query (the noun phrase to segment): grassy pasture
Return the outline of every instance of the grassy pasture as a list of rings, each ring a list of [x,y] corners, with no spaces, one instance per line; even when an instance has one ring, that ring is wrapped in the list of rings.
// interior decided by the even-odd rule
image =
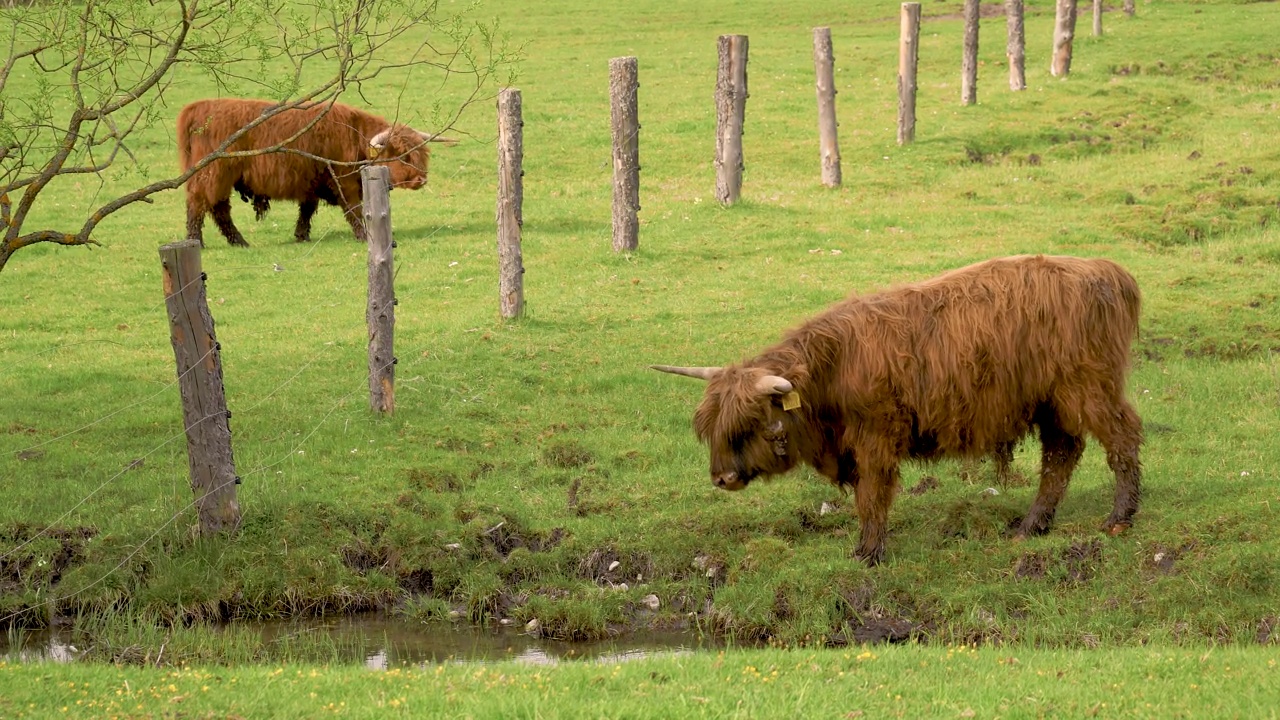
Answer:
[[[927,717],[948,718],[1097,717],[1101,718],[1194,717],[1276,718],[1279,701],[1276,660],[1261,648],[1169,649],[1122,648],[1107,652],[999,648],[894,646],[864,649],[735,651],[659,657],[619,664],[582,662],[545,666],[504,663],[492,665],[447,664],[374,673],[359,668],[325,667],[290,663],[264,666],[160,668],[82,664],[51,671],[48,666],[0,663],[0,711],[12,718],[73,717],[202,717],[345,718],[428,717],[471,718],[515,717],[692,718],[753,717]]]
[[[959,2],[925,5],[916,144],[895,145],[897,3],[490,2],[484,4],[527,49],[520,79],[525,115],[524,251],[528,315],[513,324],[498,321],[494,242],[495,118],[491,104],[469,107],[452,131],[467,141],[436,153],[427,189],[393,194],[398,273],[398,411],[391,419],[367,411],[364,313],[365,253],[334,209],[320,211],[310,246],[292,243],[293,206],[280,202],[260,225],[238,201],[233,212],[252,248],[228,248],[208,223],[204,264],[224,362],[245,524],[234,541],[197,541],[156,248],[185,232],[180,192],[114,216],[100,227],[101,249],[37,247],[18,253],[0,278],[0,612],[5,624],[43,625],[57,615],[119,610],[168,622],[393,608],[423,622],[537,620],[549,636],[588,639],[633,626],[683,626],[789,646],[922,636],[932,642],[1024,643],[1061,648],[1276,642],[1280,392],[1280,229],[1280,60],[1271,37],[1280,13],[1276,3],[1199,2],[1143,4],[1135,19],[1110,11],[1104,38],[1090,38],[1082,20],[1070,79],[1048,77],[1052,3],[1028,2],[1027,92],[1007,92],[1003,18],[984,21],[978,106],[959,106]],[[752,354],[793,324],[842,297],[999,255],[1031,252],[1113,257],[1138,277],[1146,301],[1130,390],[1146,425],[1144,506],[1131,533],[1113,540],[1095,532],[1110,506],[1111,481],[1100,452],[1090,447],[1048,536],[1013,545],[1004,529],[1031,501],[1029,485],[989,495],[990,467],[906,466],[903,490],[891,513],[887,564],[869,571],[850,558],[857,527],[850,502],[806,470],[735,495],[714,491],[688,421],[702,388],[646,369],[647,363],[724,364]],[[611,253],[607,59],[639,56],[643,211],[639,252]],[[730,31],[751,36],[744,202],[726,210],[713,201],[715,36]],[[820,187],[810,38],[814,25],[833,27],[844,187]],[[72,223],[93,199],[176,165],[171,123],[153,128],[134,149],[145,167],[59,185],[44,218]],[[365,92],[370,108],[425,124],[434,101],[461,98],[457,85],[411,76]],[[194,75],[175,89],[172,108],[216,91]],[[1035,477],[1038,443],[1019,449],[1017,471]]]

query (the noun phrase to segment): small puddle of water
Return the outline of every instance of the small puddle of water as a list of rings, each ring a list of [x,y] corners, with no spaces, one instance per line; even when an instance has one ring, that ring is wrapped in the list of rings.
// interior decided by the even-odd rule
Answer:
[[[329,619],[298,621],[245,622],[230,626],[260,632],[265,644],[295,636],[322,634],[337,647],[344,660],[361,661],[367,667],[374,670],[452,662],[482,663],[509,661],[536,664],[553,664],[564,661],[615,663],[661,654],[680,654],[721,648],[721,644],[705,640],[688,631],[640,632],[594,642],[569,643],[534,637],[514,630],[415,624],[374,616],[355,616]],[[0,657],[19,662],[71,662],[83,655],[83,649],[72,644],[66,630],[30,630],[20,634],[21,647],[16,647],[13,634],[7,640],[0,637]]]

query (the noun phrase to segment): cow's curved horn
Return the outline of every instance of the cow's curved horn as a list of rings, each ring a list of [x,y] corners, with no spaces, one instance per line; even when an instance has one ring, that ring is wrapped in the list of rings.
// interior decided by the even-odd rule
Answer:
[[[461,141],[455,138],[442,136],[438,134],[418,131],[421,137],[424,142],[437,142],[449,145],[455,145]]]
[[[779,395],[789,393],[793,391],[793,386],[791,382],[779,376],[770,375],[766,375],[759,380],[756,387],[758,391],[770,394]]]
[[[379,149],[384,148],[391,132],[391,129],[386,129],[373,136],[369,141],[369,145],[374,148]]]
[[[706,380],[711,380],[721,372],[722,368],[718,367],[686,367],[659,365],[651,365],[650,368],[658,371],[690,377]]]

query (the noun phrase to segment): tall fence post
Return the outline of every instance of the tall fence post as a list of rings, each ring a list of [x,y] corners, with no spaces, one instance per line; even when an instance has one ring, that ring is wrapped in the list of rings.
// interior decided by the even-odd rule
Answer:
[[[1073,49],[1073,43],[1077,14],[1077,0],[1056,0],[1056,14],[1051,71],[1052,76],[1066,78],[1069,74]]]
[[[523,178],[522,161],[523,156],[522,107],[521,91],[509,87],[500,92],[498,98],[498,162],[497,231],[498,238],[500,314],[505,320],[521,317],[524,308],[523,287],[523,272],[521,243],[522,229]]]
[[[1007,47],[1006,52],[1009,65],[1009,86],[1012,91],[1021,91],[1026,89],[1025,70],[1025,41],[1023,0],[1006,0],[1007,40]]]
[[[836,91],[834,81],[834,61],[830,27],[819,27],[813,29],[814,54],[820,147],[821,175],[822,184],[827,187],[838,187],[842,182],[835,102]]]
[[[964,26],[961,90],[961,101],[963,105],[974,105],[977,101],[977,88],[980,12],[980,0],[964,0],[963,12]]]
[[[718,69],[715,93],[717,121],[716,152],[714,162],[716,170],[715,196],[724,205],[733,205],[740,197],[744,164],[742,138],[745,116],[745,108],[748,95],[747,84],[748,38],[744,35],[723,35],[718,38]]]
[[[898,93],[899,97],[898,112],[897,141],[900,145],[914,141],[917,79],[919,27],[921,12],[920,2],[904,2],[901,6],[899,67],[898,74]]]
[[[207,536],[223,531],[234,531],[239,527],[241,518],[236,489],[240,479],[235,472],[229,423],[231,413],[227,410],[219,345],[215,336],[213,319],[208,309],[199,240],[188,239],[159,248],[166,307],[171,330],[171,342],[175,355],[187,440],[190,479],[198,515],[201,534]]]
[[[637,57],[611,58],[610,63],[611,128],[613,153],[613,223],[612,246],[615,252],[636,250],[638,246],[638,213],[640,209],[639,188],[639,174],[638,67]]]
[[[384,164],[361,167],[362,191],[362,209],[368,245],[368,294],[366,318],[369,336],[368,349],[370,404],[373,410],[388,415],[394,412],[395,404],[394,386],[396,358],[394,352],[395,306],[393,249],[395,245],[392,234],[389,196],[390,182],[388,169]]]
[[[1103,36],[1103,11],[1102,0],[1093,0],[1092,14],[1093,28],[1093,36],[1098,37]]]

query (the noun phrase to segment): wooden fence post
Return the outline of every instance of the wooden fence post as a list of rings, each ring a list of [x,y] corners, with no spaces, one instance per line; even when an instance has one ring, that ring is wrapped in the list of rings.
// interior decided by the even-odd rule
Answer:
[[[162,279],[175,356],[187,438],[190,481],[195,498],[201,534],[207,536],[223,531],[236,531],[242,519],[235,489],[241,479],[236,475],[231,445],[231,434],[220,359],[220,346],[216,340],[213,321],[207,303],[199,240],[189,239],[160,247]]]
[[[499,269],[500,314],[503,319],[514,319],[522,315],[524,309],[522,252],[521,247],[523,190],[522,176],[523,141],[522,100],[520,89],[507,88],[500,92],[498,98],[498,169],[497,222]]]
[[[1077,14],[1077,0],[1056,0],[1056,15],[1051,72],[1052,76],[1066,78],[1069,74],[1073,47],[1073,43]]]
[[[964,0],[963,12],[964,24],[963,54],[962,61],[961,101],[963,105],[974,105],[977,101],[977,80],[980,16],[980,0]]]
[[[920,2],[906,2],[901,4],[900,37],[900,49],[898,79],[898,93],[899,97],[898,112],[897,142],[901,145],[914,141],[917,80],[919,27],[921,12]]]
[[[1123,10],[1126,15],[1132,17],[1135,13],[1135,0],[1124,0],[1123,5]]]
[[[610,59],[611,130],[613,151],[613,225],[612,246],[615,252],[636,250],[638,246],[638,213],[640,209],[639,188],[639,173],[638,68],[637,58],[631,56]]]
[[[1023,0],[1006,0],[1007,38],[1007,57],[1009,65],[1009,86],[1012,91],[1021,91],[1026,89],[1025,72],[1025,47],[1024,14]]]
[[[395,403],[394,384],[397,359],[394,354],[395,305],[393,249],[395,245],[392,233],[389,197],[390,180],[388,168],[384,165],[372,165],[361,168],[362,190],[362,209],[368,245],[368,293],[366,319],[369,337],[368,348],[370,403],[373,410],[388,415],[394,413]]]
[[[818,27],[813,30],[814,55],[820,144],[821,179],[823,185],[827,187],[838,187],[842,182],[835,102],[836,90],[834,84],[834,62],[830,27]]]
[[[1093,36],[1098,37],[1103,36],[1103,26],[1102,19],[1103,13],[1102,0],[1093,0],[1093,13],[1092,17],[1093,23]]]
[[[748,97],[747,84],[748,38],[744,35],[723,35],[718,38],[718,70],[715,94],[717,121],[716,152],[714,162],[716,170],[715,196],[724,205],[733,205],[740,197],[744,165],[742,139],[746,101]]]

